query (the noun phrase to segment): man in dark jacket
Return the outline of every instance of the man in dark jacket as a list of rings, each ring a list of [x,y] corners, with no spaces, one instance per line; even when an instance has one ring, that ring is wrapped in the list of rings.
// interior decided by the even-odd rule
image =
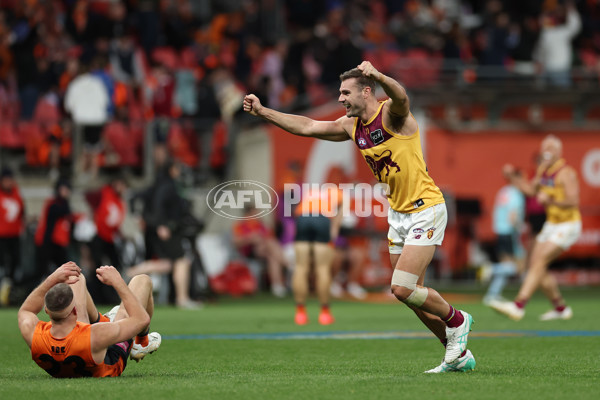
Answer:
[[[188,215],[189,204],[179,193],[177,182],[181,172],[180,167],[174,163],[168,163],[159,175],[155,184],[148,193],[145,201],[143,217],[146,231],[146,238],[147,260],[129,269],[126,274],[131,277],[139,274],[160,273],[173,273],[173,281],[175,288],[175,299],[178,307],[187,308],[196,308],[200,305],[190,299],[189,292],[191,261],[185,256],[180,228],[184,218]]]

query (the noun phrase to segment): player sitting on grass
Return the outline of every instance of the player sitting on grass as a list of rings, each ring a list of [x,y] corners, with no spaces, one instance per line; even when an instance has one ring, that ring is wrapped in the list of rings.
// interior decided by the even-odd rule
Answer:
[[[86,287],[86,280],[79,267],[73,262],[67,262],[57,269],[39,286],[28,296],[18,312],[18,323],[21,334],[31,350],[32,359],[51,376],[63,378],[120,376],[125,368],[128,356],[137,361],[158,349],[162,340],[157,332],[147,334],[153,310],[152,284],[148,275],[139,275],[133,278],[128,286],[113,266],[102,266],[96,270],[96,275],[101,282],[114,288],[122,301],[121,306],[113,308],[111,317],[100,314],[97,310]],[[37,316],[43,307],[50,318],[50,322],[40,321]]]

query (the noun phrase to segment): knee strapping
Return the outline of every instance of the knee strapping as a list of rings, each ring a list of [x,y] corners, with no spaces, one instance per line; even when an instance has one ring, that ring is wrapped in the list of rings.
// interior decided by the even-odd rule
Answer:
[[[406,304],[418,307],[422,306],[425,302],[427,298],[428,292],[427,288],[417,287],[418,276],[414,274],[399,270],[395,268],[392,278],[391,284],[399,286],[404,287],[412,291],[412,293],[405,299],[402,301]]]
[[[421,307],[425,302],[427,298],[428,294],[428,289],[423,287],[416,287],[408,298],[404,301],[407,305],[411,305],[417,307]]]

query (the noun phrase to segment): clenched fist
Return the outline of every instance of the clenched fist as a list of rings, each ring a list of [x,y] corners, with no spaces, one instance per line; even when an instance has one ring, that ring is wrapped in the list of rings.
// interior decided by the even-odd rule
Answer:
[[[362,72],[365,77],[368,77],[377,81],[381,81],[382,75],[369,61],[363,61],[357,68]]]
[[[247,95],[246,95],[243,101],[243,107],[244,111],[250,113],[251,115],[258,116],[261,109],[262,109],[262,105],[258,97],[253,94],[249,94]]]

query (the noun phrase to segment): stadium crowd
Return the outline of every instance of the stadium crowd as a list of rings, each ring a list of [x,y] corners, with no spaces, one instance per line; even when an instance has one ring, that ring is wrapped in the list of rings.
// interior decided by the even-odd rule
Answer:
[[[207,172],[224,165],[227,131],[218,121],[228,121],[239,112],[241,93],[257,92],[268,106],[291,110],[305,108],[328,100],[328,91],[337,87],[339,73],[357,65],[363,59],[372,60],[385,72],[399,78],[407,88],[436,84],[445,77],[473,82],[517,75],[531,77],[542,71],[555,86],[568,86],[572,84],[571,67],[578,64],[586,74],[597,77],[600,72],[600,6],[597,1],[564,2],[557,0],[498,1],[434,0],[259,1],[121,0],[1,0],[0,7],[0,147],[26,148],[29,165],[49,165],[56,168],[70,157],[73,124],[83,127],[85,151],[78,162],[93,173],[98,166],[140,166],[145,124],[152,120],[158,161],[168,152],[183,162]],[[87,102],[79,101],[84,94]]]
[[[241,108],[244,93],[256,93],[266,106],[282,110],[300,110],[329,101],[331,92],[337,92],[340,73],[356,66],[364,59],[375,62],[383,72],[397,78],[409,89],[433,85],[447,78],[468,83],[545,75],[548,84],[565,88],[578,82],[571,68],[579,65],[584,74],[600,78],[600,5],[599,1],[521,0],[443,0],[225,0],[215,1],[164,0],[0,0],[0,148],[24,150],[27,165],[49,167],[57,192],[70,189],[57,177],[70,173],[72,163],[93,177],[101,167],[142,167],[146,140],[154,142],[153,158],[158,177],[172,158],[194,169],[201,179],[224,171],[235,120],[245,118]],[[81,135],[81,152],[73,153],[76,135]],[[52,233],[48,228],[38,241],[49,242]],[[111,247],[111,237],[93,243]],[[179,304],[192,304],[180,293]],[[169,258],[180,259],[180,248]]]

